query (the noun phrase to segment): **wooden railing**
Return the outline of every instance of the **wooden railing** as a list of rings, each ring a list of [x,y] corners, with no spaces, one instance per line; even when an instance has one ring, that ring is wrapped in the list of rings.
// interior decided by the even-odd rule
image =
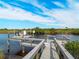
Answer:
[[[63,45],[59,42],[58,41],[55,37],[54,40],[56,46],[57,50],[57,51],[60,57],[60,59],[74,59],[74,57],[65,49]]]
[[[23,59],[38,59],[40,55],[39,56],[39,51],[42,52],[43,51],[44,43],[45,40],[42,40],[38,45],[25,56],[24,55]]]

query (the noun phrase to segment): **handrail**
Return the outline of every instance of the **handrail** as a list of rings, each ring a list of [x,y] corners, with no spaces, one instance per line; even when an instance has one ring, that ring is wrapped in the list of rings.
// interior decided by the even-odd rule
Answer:
[[[32,50],[24,57],[22,58],[25,59],[33,59],[38,52],[41,48],[41,46],[42,48],[45,40],[43,40]]]
[[[63,55],[64,59],[74,59],[74,57],[65,49],[63,45],[60,45],[62,44],[58,42],[56,38],[54,39],[56,44],[59,51],[61,51],[62,55]]]
[[[15,37],[9,38],[9,40],[13,40],[17,39],[18,41],[23,40],[33,40],[31,41],[35,40],[40,41],[45,39],[41,39],[31,38],[27,37],[29,38],[18,36],[13,36]]]

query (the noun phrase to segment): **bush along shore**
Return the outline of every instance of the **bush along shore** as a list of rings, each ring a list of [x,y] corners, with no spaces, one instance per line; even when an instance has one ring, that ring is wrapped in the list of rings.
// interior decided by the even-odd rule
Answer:
[[[65,48],[72,54],[75,59],[79,59],[79,41],[70,41],[72,42],[67,42],[69,43],[65,44]]]
[[[25,31],[29,34],[33,34],[33,30],[34,30],[36,35],[43,34],[53,35],[58,34],[68,34],[75,35],[79,35],[79,29],[52,29],[54,28],[50,29],[43,29],[39,28],[36,28],[32,29],[0,29],[0,34],[5,34],[9,33],[20,32],[24,30],[27,30]]]

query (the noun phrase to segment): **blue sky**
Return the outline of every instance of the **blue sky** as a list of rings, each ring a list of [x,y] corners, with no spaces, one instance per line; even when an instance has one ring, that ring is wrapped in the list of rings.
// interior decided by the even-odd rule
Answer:
[[[63,28],[67,27],[72,28],[79,28],[79,10],[78,12],[79,8],[79,1],[77,0],[0,0],[0,28],[32,28],[36,27],[45,28]]]

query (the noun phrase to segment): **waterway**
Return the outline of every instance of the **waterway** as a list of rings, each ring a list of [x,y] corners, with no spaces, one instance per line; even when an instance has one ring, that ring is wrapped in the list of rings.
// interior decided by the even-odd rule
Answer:
[[[8,45],[7,42],[9,38],[13,37],[14,35],[15,34],[10,34],[8,39],[8,35],[9,34],[0,34],[0,51],[2,51],[5,55],[5,59],[13,59],[11,58],[16,59],[22,59],[22,57],[20,53],[22,53],[19,51],[22,51],[22,46],[21,46],[19,41],[13,41],[9,40],[9,43],[10,45],[8,49]],[[28,52],[26,54],[34,48],[32,47],[25,47],[25,51]],[[9,49],[9,51],[7,50]]]
[[[4,51],[6,55],[8,48],[7,41],[9,38],[8,39],[8,34],[0,34],[0,49]],[[10,52],[13,52],[9,54],[15,54],[16,52],[21,50],[19,42],[15,41],[10,41]],[[14,34],[10,34],[10,37],[14,36]],[[15,51],[14,52],[14,50],[15,50]]]

